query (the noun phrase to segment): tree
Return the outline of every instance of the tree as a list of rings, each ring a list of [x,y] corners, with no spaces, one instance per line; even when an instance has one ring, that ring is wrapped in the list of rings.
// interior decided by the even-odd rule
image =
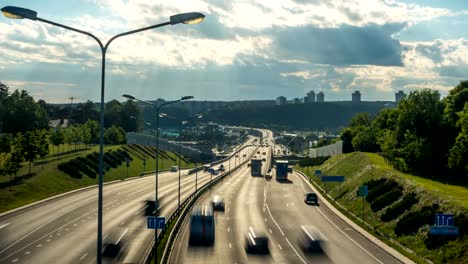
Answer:
[[[114,100],[108,102],[105,106],[105,127],[107,128],[113,126],[113,125],[120,126],[122,125],[122,118],[121,114],[122,110],[122,104],[118,101],[114,99]]]
[[[7,153],[11,151],[11,147],[13,139],[11,135],[9,134],[0,134],[0,153]]]
[[[461,130],[456,138],[455,143],[449,151],[448,164],[449,168],[464,171],[465,173],[468,172],[468,103],[465,103],[463,111],[458,112],[457,114],[459,117],[456,126]]]
[[[41,157],[42,161],[42,168],[44,168],[44,161],[45,157],[49,154],[50,149],[49,148],[49,135],[47,131],[47,130],[44,129],[36,132],[38,148],[37,152],[40,157]]]
[[[60,129],[51,129],[50,132],[49,140],[51,144],[57,147],[57,152],[58,160],[60,157],[60,145],[64,143],[64,135],[62,129],[58,128]]]
[[[89,129],[91,140],[90,138],[90,143],[99,143],[99,135],[100,131],[99,124],[97,121],[93,120],[88,120],[85,124],[88,129]]]
[[[131,100],[129,100],[123,104],[121,111],[122,128],[127,132],[140,131],[143,126],[142,119],[141,121],[140,114],[141,110],[135,102]],[[135,118],[130,118],[133,117]]]
[[[369,152],[378,152],[380,151],[380,147],[378,143],[377,142],[377,129],[371,126],[372,127],[361,127],[352,140],[352,145],[354,149],[358,151]]]
[[[113,144],[111,145],[118,144],[122,144],[126,142],[125,133],[125,132],[122,128],[115,126],[110,126],[112,127],[106,129],[104,134],[105,144]]]
[[[39,146],[37,136],[35,132],[31,131],[27,131],[24,135],[19,134],[20,146],[20,148],[26,161],[30,162],[29,163],[29,176],[31,173],[31,165],[38,155],[39,151]]]

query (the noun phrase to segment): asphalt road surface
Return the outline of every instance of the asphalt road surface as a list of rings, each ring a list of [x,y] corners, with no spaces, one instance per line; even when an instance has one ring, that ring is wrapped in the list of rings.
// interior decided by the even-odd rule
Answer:
[[[46,264],[55,263],[96,263],[97,201],[97,188],[91,188],[42,203],[29,209],[6,215],[0,218],[0,263],[42,263]],[[146,229],[145,204],[146,199],[154,199],[155,185],[155,175],[111,184],[104,186],[103,233],[104,240],[114,230],[120,227],[129,229],[126,235],[129,247],[119,262],[138,263],[142,260],[144,251],[153,240],[155,231]],[[168,217],[177,209],[178,181],[178,172],[165,172],[159,174],[159,196],[161,200],[161,215]],[[195,190],[195,173],[188,175],[186,170],[181,172],[181,203],[191,193]],[[227,170],[245,159],[243,155],[253,151],[254,147],[248,147],[240,152],[239,157],[223,163]],[[198,188],[210,181],[210,174],[206,172],[198,172]]]
[[[289,183],[277,182],[274,178],[270,181],[266,181],[263,177],[251,177],[249,167],[245,166],[221,181],[210,193],[207,193],[197,204],[209,204],[211,196],[217,194],[225,198],[225,212],[215,211],[215,221],[216,229],[214,246],[205,247],[195,247],[188,244],[190,230],[188,218],[186,219],[177,239],[170,261],[172,263],[357,263],[361,264],[370,263],[401,263],[399,261],[371,242],[339,218],[328,208],[322,204],[318,206],[304,204],[304,193],[312,191],[299,174],[289,173]],[[299,248],[298,237],[301,225],[315,225],[327,239],[323,254],[306,254]],[[247,254],[245,250],[245,235],[250,227],[266,232],[269,238],[270,255],[257,255]],[[261,153],[265,151],[269,153],[266,148],[260,148]],[[266,163],[263,168],[263,174],[267,169]]]

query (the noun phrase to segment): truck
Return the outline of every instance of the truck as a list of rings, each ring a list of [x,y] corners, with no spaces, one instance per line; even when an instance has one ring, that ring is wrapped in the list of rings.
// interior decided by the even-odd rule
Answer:
[[[262,164],[262,160],[260,159],[252,159],[251,162],[251,175],[254,176],[262,176],[261,174]]]
[[[287,180],[288,172],[288,161],[286,160],[277,160],[276,163],[276,180],[279,181],[285,181]]]

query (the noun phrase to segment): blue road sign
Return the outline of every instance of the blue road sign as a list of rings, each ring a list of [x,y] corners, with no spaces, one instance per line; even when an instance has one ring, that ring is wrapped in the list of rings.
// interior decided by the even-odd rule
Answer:
[[[368,195],[368,186],[366,185],[362,185],[360,186],[359,187],[358,192],[358,196],[364,196],[364,197]]]
[[[459,228],[455,226],[431,226],[430,229],[430,234],[433,235],[458,235],[459,233]]]
[[[147,228],[150,229],[164,229],[165,227],[165,217],[159,217],[151,216],[147,218]]]
[[[321,170],[315,170],[314,174],[317,175],[321,175]]]
[[[436,214],[435,217],[435,226],[452,226],[454,225],[454,221],[453,214]]]
[[[344,180],[344,176],[322,176],[321,178],[322,182],[343,182]]]

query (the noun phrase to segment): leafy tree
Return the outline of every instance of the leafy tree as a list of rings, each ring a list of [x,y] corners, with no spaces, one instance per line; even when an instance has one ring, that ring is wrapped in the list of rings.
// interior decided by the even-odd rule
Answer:
[[[44,161],[44,159],[49,153],[49,135],[47,131],[48,130],[42,130],[36,132],[38,148],[37,152],[38,154],[41,158]],[[44,164],[44,163],[43,161],[42,164],[42,169]]]
[[[0,153],[7,153],[11,151],[11,146],[13,139],[11,135],[9,134],[1,134],[0,137]]]
[[[459,118],[456,124],[457,127],[460,128],[460,132],[456,138],[455,143],[449,151],[448,166],[453,169],[459,170],[463,170],[468,171],[468,103],[465,103],[464,110],[457,113]]]
[[[140,109],[136,103],[133,101],[129,100],[123,104],[121,111],[121,118],[122,122],[121,126],[126,132],[137,131],[141,130],[143,126],[143,123],[140,117]],[[133,117],[135,118],[130,118]]]
[[[99,135],[100,131],[99,128],[99,124],[97,121],[93,120],[88,120],[85,124],[85,125],[88,129],[90,134],[90,143],[99,143]]]
[[[25,160],[29,162],[29,174],[31,174],[31,165],[32,163],[36,158],[38,156],[40,147],[39,146],[38,137],[36,133],[32,131],[28,131],[23,135],[19,134],[20,146],[20,150],[21,148]]]
[[[365,127],[370,126],[372,119],[371,115],[370,114],[366,112],[361,112],[363,113],[357,113],[350,121],[349,127],[358,127],[363,126]]]
[[[459,117],[458,113],[463,110],[466,102],[468,102],[468,80],[460,82],[454,89],[450,90],[448,95],[445,99],[445,103],[444,116],[450,126],[456,127]]]
[[[354,151],[352,140],[355,134],[353,129],[349,128],[345,128],[342,132],[340,137],[343,142],[343,153],[349,153]]]
[[[50,132],[49,140],[51,144],[57,147],[57,152],[58,160],[60,157],[60,145],[64,143],[64,134],[62,130],[63,129],[51,129]]]
[[[356,134],[353,138],[352,141],[352,145],[355,150],[367,152],[376,152],[380,151],[380,147],[378,143],[377,142],[377,129],[373,127],[360,127]]]
[[[104,137],[106,145],[107,144],[122,144],[126,142],[125,133],[125,132],[122,128],[115,126],[111,126],[111,127],[106,129],[105,132]]]
[[[110,127],[114,125],[119,126],[122,124],[122,113],[121,115],[122,109],[122,104],[118,101],[114,99],[114,100],[107,102],[105,106],[105,126],[106,128]]]

